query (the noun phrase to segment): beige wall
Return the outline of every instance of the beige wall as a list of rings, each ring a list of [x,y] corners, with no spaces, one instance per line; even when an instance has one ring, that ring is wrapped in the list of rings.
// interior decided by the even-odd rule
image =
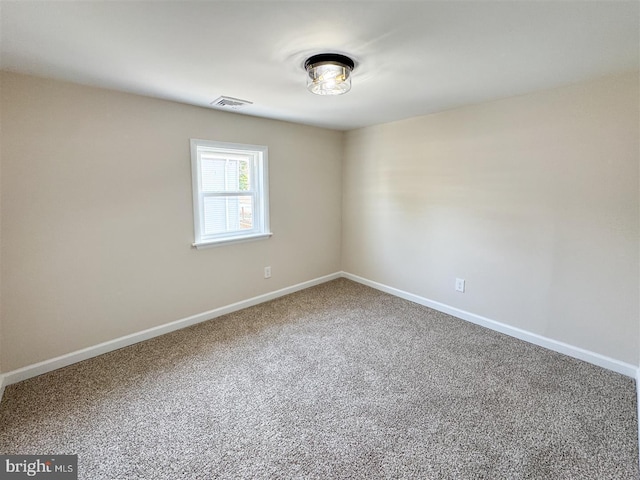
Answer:
[[[523,329],[632,364],[638,364],[639,314],[638,236],[639,228],[639,121],[638,74],[627,74],[592,82],[469,107],[349,132],[346,137],[343,171],[343,231],[342,264],[345,271]],[[463,295],[454,291],[455,277],[466,278],[467,290]]]
[[[0,294],[0,370],[4,372],[340,270],[346,271],[524,329],[633,364],[640,360],[639,243],[638,75],[630,74],[349,132],[343,148],[343,133],[232,114],[26,76],[2,73],[0,149],[1,259]],[[189,137],[269,145],[270,159],[272,239],[198,251],[189,247],[193,239],[189,145]],[[453,290],[455,276],[467,279],[467,292],[461,295]],[[271,264],[274,278],[264,281],[261,268]]]
[[[333,131],[188,106],[154,99],[6,73],[2,75],[1,199],[2,203],[2,370],[7,371],[301,282],[340,270],[342,132]],[[190,137],[240,143],[261,144],[269,146],[271,225],[274,236],[268,240],[200,250],[193,249],[193,221],[189,141]],[[273,278],[263,280],[263,266],[272,265]]]

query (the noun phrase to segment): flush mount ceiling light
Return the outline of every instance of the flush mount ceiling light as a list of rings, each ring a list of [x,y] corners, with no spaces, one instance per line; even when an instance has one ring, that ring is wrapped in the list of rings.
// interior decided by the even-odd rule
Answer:
[[[306,60],[304,65],[307,72],[307,87],[310,92],[319,95],[340,95],[349,91],[351,87],[351,73],[354,68],[354,63],[352,59],[340,54],[325,53],[312,56]]]

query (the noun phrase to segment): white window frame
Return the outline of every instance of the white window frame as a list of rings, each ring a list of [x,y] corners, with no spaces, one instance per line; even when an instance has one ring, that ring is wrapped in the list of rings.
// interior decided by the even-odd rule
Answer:
[[[268,161],[268,150],[267,146],[231,143],[197,139],[190,139],[191,154],[195,241],[192,245],[197,248],[203,248],[268,238],[272,235],[269,225]],[[208,235],[204,234],[204,199],[211,196],[224,197],[253,196],[252,218],[253,228],[249,230],[241,230]],[[202,188],[201,153],[212,153],[229,158],[248,159],[250,167],[250,181],[251,189],[247,191],[204,192]]]

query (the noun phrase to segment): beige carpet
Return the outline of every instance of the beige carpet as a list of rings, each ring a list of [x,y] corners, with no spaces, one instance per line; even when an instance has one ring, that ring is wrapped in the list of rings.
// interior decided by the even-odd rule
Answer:
[[[0,450],[2,454],[79,454],[79,479],[289,479],[296,478],[543,479],[638,479],[638,464],[635,386],[631,379],[482,328],[349,281],[341,279],[108,354],[8,387],[0,408]]]

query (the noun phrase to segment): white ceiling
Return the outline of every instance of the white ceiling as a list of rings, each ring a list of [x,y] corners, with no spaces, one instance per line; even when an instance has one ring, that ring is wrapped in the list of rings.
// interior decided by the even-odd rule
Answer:
[[[357,128],[572,83],[611,74],[639,69],[640,48],[639,1],[572,1],[310,2],[197,2],[187,1],[165,2],[4,2],[0,3],[1,29],[0,68],[204,106],[222,94],[249,100],[255,103],[242,109],[242,113],[339,129]],[[306,91],[303,62],[311,54],[336,51],[351,56],[356,62],[351,93],[336,97],[318,97]]]

